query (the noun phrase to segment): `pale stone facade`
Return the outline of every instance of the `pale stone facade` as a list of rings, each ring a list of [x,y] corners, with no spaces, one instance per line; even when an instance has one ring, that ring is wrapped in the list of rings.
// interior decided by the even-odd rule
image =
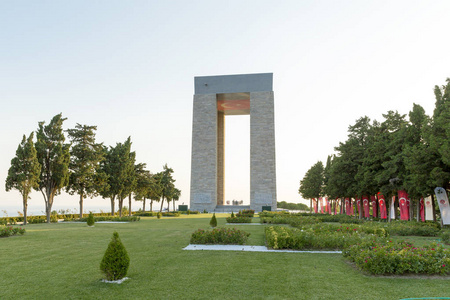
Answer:
[[[219,207],[224,211],[225,196],[224,191],[224,158],[225,115],[250,115],[250,208],[260,212],[263,206],[270,206],[272,210],[276,210],[276,178],[274,113],[274,94],[272,90],[272,73],[263,74],[232,75],[218,76],[196,77],[193,114],[190,210],[213,211]]]

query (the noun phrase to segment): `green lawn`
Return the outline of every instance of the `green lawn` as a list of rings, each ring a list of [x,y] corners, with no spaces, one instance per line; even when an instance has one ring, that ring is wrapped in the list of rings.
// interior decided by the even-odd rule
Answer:
[[[375,277],[364,275],[352,267],[338,254],[265,253],[218,251],[183,251],[182,248],[189,244],[190,235],[195,229],[209,227],[210,214],[169,218],[142,218],[139,222],[124,224],[96,224],[94,228],[89,228],[85,223],[55,224],[35,224],[26,226],[26,235],[0,239],[0,299],[178,299],[391,299],[450,296],[450,282],[448,278]],[[118,232],[130,256],[129,280],[120,285],[103,283],[99,265],[114,230]],[[234,226],[252,233],[248,244],[264,245],[263,225]],[[220,227],[225,224],[225,214],[216,214]]]

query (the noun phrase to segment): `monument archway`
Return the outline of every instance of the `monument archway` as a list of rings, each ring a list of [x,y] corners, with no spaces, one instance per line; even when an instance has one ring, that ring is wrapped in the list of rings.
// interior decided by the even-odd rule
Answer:
[[[228,211],[225,204],[224,183],[224,172],[225,158],[224,154],[225,120],[225,115],[250,115],[250,208],[260,212],[265,207],[276,210],[276,176],[275,153],[274,112],[273,73],[268,73],[256,74],[212,76],[195,77],[195,90],[193,110],[193,122],[192,145],[190,210]]]

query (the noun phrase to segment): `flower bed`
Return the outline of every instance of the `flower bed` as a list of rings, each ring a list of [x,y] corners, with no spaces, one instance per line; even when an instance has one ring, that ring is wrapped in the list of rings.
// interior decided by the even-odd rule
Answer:
[[[22,235],[25,233],[25,229],[23,228],[18,227],[6,226],[0,225],[0,237],[7,237],[19,234]]]
[[[391,235],[408,236],[435,236],[439,235],[440,229],[438,223],[434,222],[427,222],[405,221],[393,221],[389,223],[386,223],[385,227]]]
[[[243,245],[247,240],[250,234],[240,230],[232,228],[215,228],[210,231],[208,230],[199,229],[193,233],[192,233],[190,241],[191,244],[236,244]]]
[[[343,252],[344,257],[349,259],[356,264],[357,267],[372,274],[433,274],[446,275],[450,274],[450,249],[445,249],[440,245],[432,244],[419,249],[405,242],[394,242],[390,241],[378,242],[369,240],[354,245],[350,245],[345,248]]]

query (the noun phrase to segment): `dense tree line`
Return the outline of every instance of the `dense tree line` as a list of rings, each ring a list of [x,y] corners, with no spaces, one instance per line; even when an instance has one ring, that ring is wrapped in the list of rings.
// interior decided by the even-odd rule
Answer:
[[[336,154],[328,156],[326,166],[318,162],[308,170],[300,183],[299,193],[306,199],[311,199],[326,196],[331,199],[360,197],[364,195],[374,195],[380,193],[387,197],[394,196],[399,191],[403,190],[407,192],[412,201],[417,204],[420,198],[432,195],[435,187],[442,187],[448,191],[450,190],[450,79],[446,79],[446,85],[435,86],[434,91],[436,101],[433,116],[427,116],[424,109],[420,105],[414,104],[407,117],[395,111],[389,111],[383,115],[383,121],[379,122],[366,116],[359,118],[353,125],[349,126],[347,140],[335,147]]]
[[[279,208],[291,210],[303,210],[305,211],[309,209],[309,208],[306,204],[300,203],[289,203],[285,201],[280,201],[282,202],[277,202],[277,208]]]
[[[62,125],[66,119],[59,114],[54,116],[48,125],[39,121],[36,133],[36,142],[33,141],[34,135],[33,131],[28,138],[24,136],[16,152],[16,156],[12,159],[5,186],[7,191],[14,189],[18,190],[22,195],[24,216],[24,224],[27,224],[27,201],[32,189],[40,191],[44,198],[47,221],[49,224],[54,198],[64,190],[72,195],[77,194],[79,198],[80,210],[80,218],[82,217],[84,199],[100,195],[104,198],[109,198],[111,202],[111,214],[115,215],[115,204],[117,199],[119,210],[119,215],[122,216],[123,208],[123,202],[128,196],[129,202],[128,212],[131,216],[131,201],[134,194],[134,200],[143,201],[143,210],[145,211],[146,198],[150,200],[150,210],[154,201],[161,202],[161,211],[165,200],[170,211],[170,203],[178,200],[182,192],[174,186],[173,170],[166,165],[161,172],[154,174],[146,169],[146,163],[136,163],[136,153],[130,149],[132,144],[130,136],[125,142],[108,147],[95,141],[96,126],[92,126],[77,124],[75,128],[66,130],[70,143],[66,143]]]

